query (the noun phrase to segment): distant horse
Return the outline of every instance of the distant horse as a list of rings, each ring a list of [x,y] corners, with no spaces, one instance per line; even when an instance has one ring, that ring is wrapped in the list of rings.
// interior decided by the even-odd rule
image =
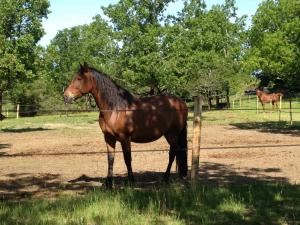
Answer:
[[[65,103],[70,103],[88,93],[91,93],[100,111],[99,118],[99,125],[103,132],[108,154],[108,172],[106,182],[107,187],[112,187],[113,168],[116,140],[121,143],[124,158],[128,173],[128,180],[131,184],[134,180],[131,163],[131,142],[144,143],[154,141],[164,136],[170,146],[169,155],[169,162],[163,178],[167,181],[169,180],[170,170],[176,156],[180,177],[187,177],[187,117],[188,111],[185,102],[178,98],[167,95],[160,95],[148,97],[138,97],[118,85],[105,74],[94,69],[84,63],[79,70],[64,93],[64,97]]]
[[[258,98],[262,105],[263,109],[264,110],[265,110],[265,106],[264,108],[265,103],[272,103],[272,107],[274,110],[274,105],[276,105],[276,109],[278,109],[278,105],[277,102],[280,101],[280,97],[284,96],[283,95],[283,94],[279,92],[277,93],[272,93],[270,94],[266,93],[263,91],[259,89],[256,89],[256,94],[258,97]]]

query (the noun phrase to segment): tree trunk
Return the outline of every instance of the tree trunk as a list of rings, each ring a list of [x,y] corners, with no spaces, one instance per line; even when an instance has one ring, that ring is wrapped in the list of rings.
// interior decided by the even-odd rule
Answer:
[[[2,107],[3,101],[2,100],[3,96],[3,92],[4,91],[0,90],[0,121],[4,119],[5,117],[6,116],[2,115]]]
[[[217,92],[216,101],[216,108],[219,108],[220,104],[220,98]]]
[[[227,108],[230,108],[230,103],[229,92],[229,88],[226,88],[226,102]]]
[[[2,101],[3,97],[3,92],[4,91],[0,90],[0,114],[2,114],[2,109],[3,99]]]

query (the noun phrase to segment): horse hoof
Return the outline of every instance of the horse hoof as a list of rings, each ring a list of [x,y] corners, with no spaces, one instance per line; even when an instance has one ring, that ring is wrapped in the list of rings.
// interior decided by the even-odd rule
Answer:
[[[164,183],[169,184],[170,183],[170,179],[169,175],[164,174],[163,179]]]
[[[112,178],[107,178],[105,182],[105,187],[108,189],[112,189],[113,187],[113,185]]]

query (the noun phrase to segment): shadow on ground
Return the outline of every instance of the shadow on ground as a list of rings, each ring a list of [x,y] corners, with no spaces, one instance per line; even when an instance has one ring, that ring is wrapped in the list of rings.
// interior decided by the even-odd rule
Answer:
[[[1,144],[0,142],[0,149],[10,148],[11,146],[11,144]],[[1,156],[1,152],[0,154]]]
[[[269,122],[258,122],[238,123],[233,123],[229,124],[239,129],[249,130],[250,129],[254,129],[260,131],[260,132],[273,133],[285,134],[293,136],[300,136],[300,122],[294,122],[292,126],[287,122],[283,121],[279,122],[273,122],[267,121]]]
[[[0,180],[0,193],[1,199],[0,204],[1,208],[0,219],[5,224],[17,224],[24,220],[28,224],[59,224],[64,221],[68,224],[120,224],[120,214],[122,219],[122,224],[190,224],[235,225],[242,224],[246,225],[263,224],[299,224],[300,212],[300,185],[290,185],[285,178],[265,175],[280,172],[279,168],[271,168],[263,169],[253,168],[246,172],[237,172],[230,166],[220,164],[203,162],[201,166],[200,183],[193,188],[177,181],[177,176],[173,173],[171,185],[167,185],[162,182],[163,173],[146,171],[135,173],[136,183],[133,188],[125,188],[126,176],[115,176],[115,190],[111,191],[100,187],[106,178],[102,177],[91,177],[84,175],[64,183],[59,174],[29,174],[25,173],[7,174],[5,180]],[[66,191],[78,193],[72,197],[62,196]],[[44,198],[34,198],[40,196]],[[57,194],[58,198],[54,198]]]
[[[35,128],[26,127],[28,128],[4,128],[0,130],[0,131],[10,133],[22,133],[29,132],[44,131],[53,130],[51,129],[39,127]]]
[[[69,192],[84,193],[89,190],[104,187],[105,177],[90,177],[86,175],[82,175],[75,179],[67,181],[62,181],[62,177],[58,174],[41,174],[16,173],[12,174],[5,174],[0,182],[0,199],[19,199],[40,196],[54,196],[62,192]],[[200,170],[200,182],[204,184],[220,186],[230,184],[253,184],[263,182],[267,182],[288,183],[288,179],[275,174],[281,170],[276,168],[268,168],[263,170],[256,168],[249,169],[248,171],[238,171],[230,166],[222,164],[214,163],[202,162]],[[156,172],[147,171],[143,172],[135,172],[135,183],[134,188],[143,189],[150,189],[156,186],[165,185],[163,181],[163,172]],[[127,178],[125,174],[123,175],[116,175],[114,178],[114,184],[117,189],[125,187],[127,182]],[[171,183],[178,180],[177,174],[171,174]]]

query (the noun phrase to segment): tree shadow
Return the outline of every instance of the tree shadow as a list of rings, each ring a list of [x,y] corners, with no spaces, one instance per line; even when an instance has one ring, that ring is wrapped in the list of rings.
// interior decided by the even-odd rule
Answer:
[[[267,121],[269,122],[258,122],[238,123],[233,123],[229,124],[239,129],[244,129],[248,130],[252,129],[257,130],[261,132],[272,133],[276,133],[289,135],[294,136],[300,136],[300,122],[294,122],[292,126],[287,122],[283,121],[277,122],[271,121]]]
[[[200,168],[200,178],[199,182],[209,184],[221,185],[228,184],[251,184],[263,182],[271,182],[288,184],[289,180],[285,177],[280,176],[277,174],[281,172],[281,168],[268,168],[264,169],[258,168],[252,168],[240,170],[235,169],[233,166],[229,165],[219,164],[221,163],[202,162]]]
[[[11,144],[1,144],[0,142],[0,149],[10,148],[11,146]],[[1,153],[0,152],[0,154],[1,154]]]
[[[104,187],[106,177],[91,177],[86,175],[82,175],[75,179],[64,181],[60,174],[39,174],[19,173],[5,174],[0,182],[0,199],[16,199],[29,198],[39,196],[55,196],[64,191],[70,192],[83,193],[89,190]],[[229,165],[220,164],[214,163],[202,162],[200,169],[200,178],[199,182],[206,185],[217,185],[215,186],[233,184],[253,184],[263,182],[272,182],[288,184],[288,178],[277,176],[276,173],[282,171],[278,168],[265,168],[267,169],[252,168],[246,171],[238,171]],[[163,172],[144,171],[134,173],[135,177],[135,183],[133,188],[145,190],[151,189],[154,187],[159,187],[167,185],[163,180]],[[117,190],[126,187],[127,179],[127,174],[119,174],[114,177],[114,185]],[[170,179],[171,184],[180,180],[176,174],[172,172]]]
[[[44,131],[53,130],[51,129],[39,127],[35,128],[26,127],[28,128],[4,128],[0,130],[0,131],[4,132],[15,133],[20,133],[31,132],[40,131]]]

